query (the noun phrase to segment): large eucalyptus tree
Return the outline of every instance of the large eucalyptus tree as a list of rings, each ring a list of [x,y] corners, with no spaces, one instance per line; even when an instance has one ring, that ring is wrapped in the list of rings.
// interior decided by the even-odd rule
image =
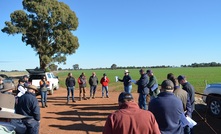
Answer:
[[[22,41],[26,43],[27,47],[29,44],[34,50],[39,57],[40,63],[40,69],[44,69],[51,63],[57,62],[58,63],[66,63],[66,56],[75,53],[76,49],[78,49],[79,45],[78,38],[71,33],[76,30],[78,26],[78,19],[76,16],[75,12],[70,9],[69,6],[62,2],[58,2],[57,0],[24,0],[22,2],[24,10],[17,10],[10,14],[11,21],[6,21],[5,24],[6,26],[1,31],[10,35],[18,34],[22,34]]]

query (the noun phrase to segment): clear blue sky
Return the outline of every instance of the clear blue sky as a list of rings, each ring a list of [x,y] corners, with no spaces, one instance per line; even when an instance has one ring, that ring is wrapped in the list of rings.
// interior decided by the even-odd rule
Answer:
[[[148,66],[165,65],[178,66],[186,64],[216,62],[221,63],[221,0],[59,0],[67,4],[76,14],[79,20],[79,24],[78,29],[72,33],[79,38],[80,47],[75,53],[67,57],[66,65],[58,64],[58,67],[65,68],[72,68],[74,64],[79,64],[79,68],[86,68],[109,67],[113,64],[120,66]],[[39,66],[39,59],[35,52],[30,46],[26,46],[21,40],[21,35],[10,36],[0,31],[0,46],[1,50],[0,55],[0,70],[24,70],[27,68],[34,68]],[[10,15],[14,10],[22,9],[22,0],[0,0],[1,15],[0,20],[0,30],[5,26],[4,22],[10,20]]]

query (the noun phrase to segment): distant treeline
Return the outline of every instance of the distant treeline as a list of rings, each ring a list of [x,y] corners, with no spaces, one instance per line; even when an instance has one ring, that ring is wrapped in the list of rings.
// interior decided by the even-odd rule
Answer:
[[[190,65],[181,65],[181,67],[220,67],[221,65],[221,63],[211,62],[209,63],[193,63]]]

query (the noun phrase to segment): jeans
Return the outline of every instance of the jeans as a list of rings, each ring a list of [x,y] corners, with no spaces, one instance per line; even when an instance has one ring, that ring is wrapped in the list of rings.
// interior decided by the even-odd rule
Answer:
[[[43,106],[46,105],[47,101],[47,91],[41,91],[41,102]]]
[[[34,119],[24,119],[23,121],[27,128],[27,129],[26,133],[29,134],[39,134],[39,125],[40,125],[39,121],[37,121]]]
[[[104,91],[106,91],[106,97],[108,97],[108,86],[102,86],[102,98],[104,95]]]
[[[148,95],[140,93],[139,96],[138,100],[139,106],[141,109],[147,110],[147,106],[146,97]]]
[[[70,98],[68,97],[70,97],[70,93],[71,93],[72,99],[73,102],[74,100],[74,87],[67,87],[67,101],[68,103]]]
[[[132,85],[128,85],[130,86],[124,86],[124,91],[128,93],[131,93],[132,87]]]
[[[96,91],[97,85],[91,85],[90,88],[90,96],[95,95]]]
[[[23,123],[22,119],[11,119],[11,124],[16,127],[15,130],[16,134],[25,134],[27,129],[26,125]]]

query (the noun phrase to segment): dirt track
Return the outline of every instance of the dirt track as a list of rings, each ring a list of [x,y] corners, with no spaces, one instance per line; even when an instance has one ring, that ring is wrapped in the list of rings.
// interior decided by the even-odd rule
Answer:
[[[109,92],[110,98],[101,98],[101,93],[99,89],[97,92],[97,98],[95,99],[78,101],[78,97],[74,97],[77,101],[76,103],[72,103],[66,104],[66,94],[67,92],[65,88],[60,88],[59,90],[55,91],[53,95],[48,95],[48,102],[49,108],[41,108],[41,115],[40,134],[94,134],[98,134],[102,133],[102,130],[106,119],[109,114],[117,109],[118,109],[117,104],[117,99],[120,92]],[[198,123],[194,130],[194,134],[212,134],[214,133],[201,119],[195,112],[193,115],[194,120]],[[207,122],[210,123],[217,133],[221,133],[221,129],[219,123],[220,123],[220,119],[213,118],[207,115]],[[205,105],[198,104],[200,105],[196,105],[199,113],[205,117],[205,109],[206,109]],[[136,102],[139,95],[137,93],[133,93]],[[75,92],[75,96],[78,96],[78,91],[76,88]],[[38,96],[39,101],[40,96]],[[88,91],[87,94],[88,96]]]

